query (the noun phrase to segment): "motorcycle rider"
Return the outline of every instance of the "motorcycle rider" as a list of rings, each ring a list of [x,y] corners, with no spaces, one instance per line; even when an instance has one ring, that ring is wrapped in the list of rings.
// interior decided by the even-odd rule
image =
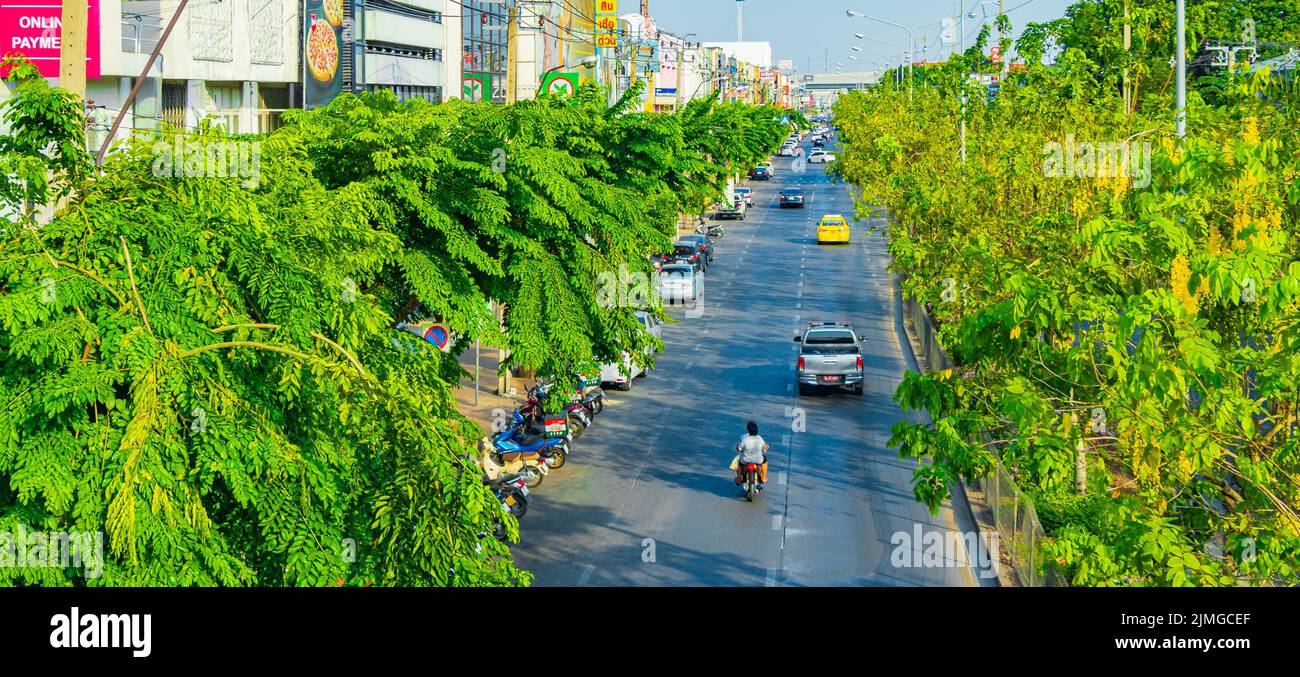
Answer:
[[[739,485],[743,483],[743,470],[745,465],[749,463],[755,463],[760,465],[759,478],[761,490],[767,481],[768,462],[766,456],[769,446],[758,433],[758,427],[755,421],[749,421],[746,426],[748,434],[742,435],[735,449],[740,455],[737,471],[736,484]]]

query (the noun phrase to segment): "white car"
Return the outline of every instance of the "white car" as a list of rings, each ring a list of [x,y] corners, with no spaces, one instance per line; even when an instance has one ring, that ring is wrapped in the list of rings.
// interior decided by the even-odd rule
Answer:
[[[658,293],[665,304],[694,302],[698,297],[702,286],[702,274],[699,268],[685,264],[667,264],[662,267],[659,273]]]
[[[832,162],[836,160],[836,156],[832,153],[817,149],[812,152],[807,159],[807,163],[821,163]]]
[[[648,370],[636,365],[629,354],[625,352],[622,364],[616,363],[601,365],[600,378],[602,383],[611,383],[618,389],[624,391],[631,390],[633,380],[639,376],[648,374]],[[652,315],[644,311],[638,311],[637,316],[646,332],[658,339],[662,339],[662,323]],[[648,349],[647,354],[653,352]]]
[[[753,193],[751,188],[744,186],[734,188],[735,197],[744,201],[746,207],[753,207]]]

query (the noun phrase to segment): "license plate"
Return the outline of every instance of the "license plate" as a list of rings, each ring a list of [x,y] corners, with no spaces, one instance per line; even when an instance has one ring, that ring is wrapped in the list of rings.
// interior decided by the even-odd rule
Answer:
[[[528,486],[521,486],[518,488],[521,494],[526,497],[529,495],[529,491],[527,487]],[[513,499],[513,496],[510,498]]]
[[[508,506],[513,506],[515,503],[515,497],[512,495],[508,495],[505,500],[505,504]]]
[[[841,381],[842,377],[838,375],[826,375],[820,377],[822,382],[827,383],[837,383]]]

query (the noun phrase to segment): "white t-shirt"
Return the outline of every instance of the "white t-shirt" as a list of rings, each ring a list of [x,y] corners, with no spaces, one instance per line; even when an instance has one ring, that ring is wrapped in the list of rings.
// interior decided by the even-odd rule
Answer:
[[[763,461],[763,450],[766,444],[762,436],[745,434],[740,439],[738,443],[738,449],[741,455],[741,462],[748,463],[757,463],[761,464]]]

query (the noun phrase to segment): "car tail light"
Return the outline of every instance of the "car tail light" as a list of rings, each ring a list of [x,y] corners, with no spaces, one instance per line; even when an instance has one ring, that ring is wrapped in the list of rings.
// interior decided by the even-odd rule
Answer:
[[[799,356],[797,364],[797,369],[801,371],[805,369],[805,359],[803,356]]]
[[[863,360],[861,355],[858,355],[856,360],[857,364],[857,369],[862,371],[863,367]]]

